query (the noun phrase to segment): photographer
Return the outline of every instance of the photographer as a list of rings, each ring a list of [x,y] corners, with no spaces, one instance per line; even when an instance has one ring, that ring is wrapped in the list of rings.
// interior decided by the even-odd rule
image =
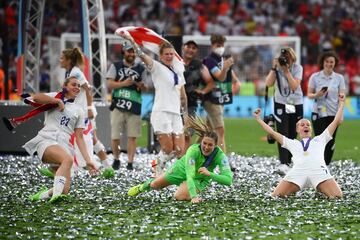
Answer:
[[[190,40],[186,42],[183,46],[183,57],[185,68],[184,76],[186,81],[185,90],[187,96],[188,102],[188,115],[195,117],[195,116],[199,102],[202,102],[204,95],[208,93],[213,89],[215,85],[214,81],[211,76],[207,67],[202,64],[202,61],[196,58],[198,50],[198,46],[195,41]],[[191,135],[193,135],[189,132],[185,134],[185,151],[191,144]]]
[[[317,135],[324,131],[334,119],[339,106],[338,98],[339,94],[345,94],[345,81],[343,75],[334,72],[334,68],[338,65],[339,60],[336,53],[331,50],[320,55],[318,63],[321,70],[318,72],[312,74],[309,81],[308,90],[308,97],[315,100],[313,107],[312,119],[315,135]],[[336,128],[332,139],[327,143],[324,154],[326,165],[330,164],[334,151],[337,128]]]
[[[303,95],[300,84],[303,74],[303,67],[296,63],[296,55],[294,51],[291,47],[287,47],[282,49],[279,57],[273,59],[273,65],[265,80],[268,87],[275,85],[274,102],[274,117],[276,121],[276,128],[279,133],[291,139],[296,138],[296,122],[303,117]],[[287,150],[278,145],[279,156],[281,164],[278,170],[285,175],[289,169],[289,165],[291,161],[292,154]]]
[[[107,85],[109,90],[112,90],[112,102],[110,107],[111,113],[111,137],[112,141],[111,145],[114,157],[113,168],[117,171],[120,166],[120,162],[119,158],[120,152],[119,148],[120,144],[120,136],[126,127],[127,131],[128,139],[128,161],[127,170],[133,170],[133,161],[136,149],[136,138],[141,137],[141,91],[146,89],[144,82],[142,80],[142,75],[145,69],[143,65],[135,62],[136,56],[133,47],[130,43],[125,42],[123,45],[123,60],[112,64],[107,73]]]

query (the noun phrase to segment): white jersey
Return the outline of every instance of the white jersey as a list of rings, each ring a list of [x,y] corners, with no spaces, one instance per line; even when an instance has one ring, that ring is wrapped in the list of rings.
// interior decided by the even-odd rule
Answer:
[[[46,115],[44,124],[45,126],[39,131],[58,130],[65,134],[70,138],[76,128],[85,128],[84,119],[84,113],[81,107],[74,102],[72,103],[66,103],[64,111],[60,112],[59,110],[55,109],[50,110],[46,112]],[[48,93],[49,96],[54,97],[58,93]]]
[[[185,80],[182,72],[176,72],[176,69],[174,69],[178,77],[178,83],[179,84],[175,85],[174,74],[170,69],[161,63],[153,59],[153,65],[151,69],[149,69],[151,73],[153,84],[154,82],[155,93],[155,97],[153,106],[152,111],[155,112],[172,112],[170,113],[180,114],[180,106],[181,108],[180,99],[180,92],[181,86],[185,85]]]
[[[295,139],[290,139],[284,136],[283,137],[283,143],[282,147],[288,149],[291,153],[293,155],[292,160],[294,164],[293,169],[308,170],[320,169],[322,166],[326,166],[324,159],[324,152],[326,144],[332,139],[332,137],[326,128],[323,133],[317,136],[310,140],[309,146],[306,153],[304,153],[303,145],[299,140]],[[308,138],[303,139],[304,144],[307,142]]]
[[[69,143],[72,134],[76,128],[85,128],[84,119],[84,114],[80,106],[74,103],[66,103],[65,108],[62,112],[57,109],[48,110],[45,119],[44,126],[34,138],[29,141],[23,146],[30,155],[33,155],[36,151],[41,159],[46,148],[52,145],[59,145],[65,148],[65,149],[70,155],[72,147]],[[47,95],[54,97],[58,93],[51,93]]]
[[[87,83],[89,87],[90,86],[86,78],[84,74],[78,67],[74,66],[68,74],[67,77],[74,77],[79,80],[80,86],[82,86]],[[87,105],[86,91],[82,87],[80,88],[80,92],[78,95],[75,100],[75,103],[81,106],[84,113],[87,118],[87,109],[88,103]]]

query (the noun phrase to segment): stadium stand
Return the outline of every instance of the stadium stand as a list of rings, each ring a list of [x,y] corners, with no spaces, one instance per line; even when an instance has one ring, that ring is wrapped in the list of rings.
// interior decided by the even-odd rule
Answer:
[[[321,50],[334,49],[339,55],[341,60],[338,71],[346,73],[348,77],[349,94],[359,94],[358,85],[358,75],[360,49],[359,45],[360,29],[360,1],[354,0],[297,0],[293,1],[279,0],[264,0],[260,1],[238,0],[229,1],[223,0],[167,0],[163,1],[157,0],[103,0],[104,12],[107,33],[112,33],[120,26],[145,26],[159,33],[193,35],[208,35],[214,33],[225,35],[268,36],[300,36],[302,48],[301,62],[304,67],[304,79],[306,83],[311,73],[317,70],[316,60]],[[44,16],[42,55],[42,90],[46,91],[49,85],[49,68],[47,36],[59,36],[64,32],[79,32],[79,19],[79,14],[74,14],[79,8],[78,1],[72,0],[59,0],[57,1],[46,1]],[[16,87],[17,24],[18,14],[17,1],[1,1],[0,6],[0,23],[4,28],[0,33],[0,68],[8,68],[7,76],[13,82],[12,87]]]

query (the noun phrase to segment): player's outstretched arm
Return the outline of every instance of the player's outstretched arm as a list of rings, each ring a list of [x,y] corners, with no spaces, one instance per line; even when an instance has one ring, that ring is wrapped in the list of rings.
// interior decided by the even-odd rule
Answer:
[[[127,32],[120,32],[119,35],[121,37],[131,42],[131,43],[134,47],[135,53],[136,53],[138,57],[140,57],[145,64],[149,69],[151,69],[153,65],[153,59],[142,51],[141,49],[130,34]]]
[[[261,109],[259,108],[254,111],[253,116],[254,116],[256,120],[267,133],[271,135],[274,139],[282,145],[283,145],[283,135],[275,131],[261,119]]]
[[[345,101],[345,95],[341,93],[340,95],[339,93],[339,107],[334,119],[330,125],[328,126],[328,130],[331,136],[333,135],[337,127],[341,124],[343,120],[343,116]]]

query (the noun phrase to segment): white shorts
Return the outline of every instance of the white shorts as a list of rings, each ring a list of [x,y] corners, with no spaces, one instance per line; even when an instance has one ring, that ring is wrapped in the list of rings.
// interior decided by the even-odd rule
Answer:
[[[316,189],[317,186],[322,182],[333,178],[326,166],[320,166],[322,167],[314,170],[292,169],[286,174],[283,180],[294,183],[300,187],[300,189],[308,187],[312,187]]]
[[[151,123],[154,130],[155,134],[182,134],[183,132],[183,124],[181,116],[179,114],[167,112],[152,112],[151,115]]]
[[[43,155],[46,149],[50,146],[54,145],[58,145],[64,148],[65,151],[71,155],[69,156],[73,156],[73,152],[72,147],[69,142],[69,138],[70,137],[65,134],[63,134],[59,131],[55,130],[50,131],[46,131],[42,130],[34,138],[24,144],[23,147],[28,153],[32,156],[37,152],[39,158],[42,162]]]

